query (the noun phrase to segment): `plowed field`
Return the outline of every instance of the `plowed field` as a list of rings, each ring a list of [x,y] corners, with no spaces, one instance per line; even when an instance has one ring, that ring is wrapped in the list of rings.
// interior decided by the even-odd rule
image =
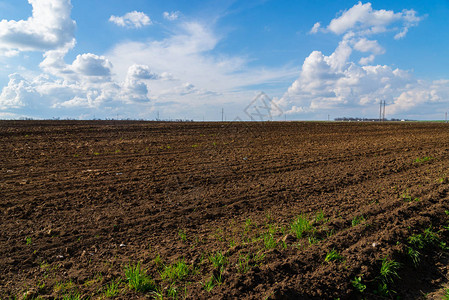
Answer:
[[[114,297],[121,299],[155,298],[222,299],[370,299],[399,297],[403,299],[442,298],[446,292],[448,274],[449,168],[449,125],[441,123],[344,123],[322,122],[208,123],[182,123],[103,121],[0,121],[0,298],[95,299]]]

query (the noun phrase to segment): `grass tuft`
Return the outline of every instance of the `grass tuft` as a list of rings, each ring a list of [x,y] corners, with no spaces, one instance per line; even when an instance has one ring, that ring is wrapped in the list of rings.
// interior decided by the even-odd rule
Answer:
[[[311,223],[305,216],[301,215],[294,220],[294,221],[291,225],[291,229],[298,239],[300,239],[304,236],[308,235],[312,235],[314,231],[314,229]]]
[[[352,223],[351,221],[353,227],[354,227],[363,222],[367,220],[365,218],[362,214],[361,216],[356,216],[352,219]]]
[[[189,274],[190,268],[184,261],[183,259],[179,261],[178,262],[171,265],[165,266],[163,272],[161,273],[161,277],[163,280],[168,279],[173,282],[182,280]]]
[[[220,252],[218,251],[214,254],[209,256],[209,260],[212,264],[214,268],[218,270],[222,270],[227,263],[227,260],[225,256]]]
[[[273,236],[273,234],[269,233],[267,233],[263,235],[264,245],[267,250],[276,248],[277,247],[277,243]]]
[[[382,264],[380,270],[380,279],[382,283],[386,284],[394,282],[394,278],[400,278],[397,272],[399,272],[398,271],[400,267],[400,263],[393,260],[387,259],[389,258],[385,258],[382,260]]]
[[[119,294],[119,282],[117,282],[111,281],[104,289],[104,291],[103,296],[107,298],[115,297],[116,296]]]
[[[325,262],[338,261],[343,259],[343,256],[340,254],[334,249],[333,249],[329,252],[328,252],[325,258]]]
[[[135,265],[131,264],[125,266],[125,275],[128,282],[129,288],[140,292],[144,292],[148,291],[155,290],[156,286],[153,280],[146,273],[141,267],[140,262]]]

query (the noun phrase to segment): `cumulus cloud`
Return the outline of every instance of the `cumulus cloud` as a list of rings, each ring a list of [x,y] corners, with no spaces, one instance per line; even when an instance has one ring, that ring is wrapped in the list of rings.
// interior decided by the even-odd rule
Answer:
[[[60,77],[67,81],[81,82],[88,81],[102,81],[109,80],[111,75],[112,63],[103,56],[99,56],[91,53],[79,54],[71,64],[67,64],[64,60],[65,56],[74,46],[74,44],[67,44],[66,46],[59,49],[48,51],[44,53],[44,59],[39,65],[43,71],[56,77]]]
[[[363,65],[367,65],[371,63],[375,60],[375,55],[372,54],[366,57],[362,57],[359,61],[359,64]]]
[[[156,78],[157,75],[149,71],[149,66],[135,65],[129,67],[125,81],[121,82],[114,81],[111,77],[112,63],[104,57],[89,53],[78,55],[71,64],[66,64],[63,60],[65,50],[47,53],[40,67],[47,72],[29,81],[18,74],[10,74],[9,83],[3,89],[0,95],[0,109],[5,110],[26,112],[39,107],[46,111],[57,110],[60,114],[61,110],[75,111],[81,109],[110,111],[125,104],[132,104],[145,102],[149,103],[150,99],[148,95],[149,89],[145,81]]]
[[[58,48],[74,41],[75,21],[72,20],[70,16],[72,6],[70,0],[28,0],[32,7],[32,16],[25,20],[0,20],[0,54],[7,56],[11,56],[18,55],[18,51],[44,51]]]
[[[131,78],[135,80],[142,79],[158,79],[159,77],[158,75],[152,72],[151,71],[149,66],[145,65],[142,65],[134,64],[128,68],[127,78]]]
[[[123,86],[124,90],[122,92],[121,96],[127,103],[134,102],[146,102],[150,101],[149,94],[148,80],[155,80],[159,78],[157,74],[150,72],[150,66],[144,65],[132,64],[128,69],[127,75]]]
[[[376,55],[385,53],[385,49],[379,45],[377,41],[373,40],[368,40],[365,38],[363,38],[359,40],[354,44],[354,49],[359,51],[362,52],[371,52]]]
[[[163,15],[164,19],[171,21],[173,21],[178,19],[180,15],[180,12],[179,11],[176,11],[172,12],[164,12]]]
[[[16,109],[24,107],[31,104],[31,100],[35,98],[37,93],[30,83],[23,77],[19,74],[16,73],[9,75],[9,82],[7,86],[3,88],[0,97],[0,109],[8,109],[12,108]]]
[[[78,55],[75,60],[72,64],[71,69],[76,73],[86,76],[104,76],[108,77],[110,76],[112,64],[103,56],[98,56],[94,54],[88,53],[86,54]]]
[[[340,109],[348,109],[360,113],[376,111],[377,103],[382,100],[387,102],[387,114],[403,114],[417,108],[424,109],[429,105],[434,109],[444,109],[444,101],[449,95],[449,88],[448,81],[435,81],[431,82],[417,79],[410,72],[384,65],[372,65],[376,56],[387,52],[376,40],[367,38],[378,33],[389,31],[400,31],[393,38],[404,37],[410,27],[416,26],[421,19],[414,10],[404,10],[398,13],[384,10],[374,10],[369,3],[365,4],[359,3],[332,20],[327,27],[328,32],[342,35],[342,39],[333,53],[327,56],[320,51],[313,51],[304,61],[298,78],[291,85],[278,103],[283,106],[287,114],[312,114],[321,110]],[[355,51],[368,55],[360,59],[358,63],[351,61],[351,55]],[[392,24],[402,24],[399,29]],[[313,27],[318,30],[318,25]]]
[[[139,28],[153,24],[151,20],[145,13],[141,12],[134,11],[132,12],[127,13],[123,16],[116,16],[112,15],[109,20],[111,22],[119,26],[129,28]]]
[[[320,22],[316,22],[310,31],[311,34],[314,34],[318,32],[321,27],[321,26]]]
[[[376,56],[385,53],[385,49],[375,40],[369,39],[367,37],[390,31],[395,32],[394,39],[397,39],[405,37],[410,27],[417,26],[422,19],[413,9],[409,10],[405,9],[401,12],[396,12],[389,10],[379,10],[373,9],[371,3],[363,4],[360,2],[349,9],[341,13],[341,15],[331,20],[328,26],[323,30],[319,22],[313,26],[311,33],[315,33],[320,30],[323,32],[330,32],[339,35],[343,35],[343,40],[355,50],[364,53],[368,53],[368,56],[363,57],[359,60],[359,64],[366,65],[374,62]]]
[[[337,109],[351,109],[359,114],[366,112],[375,113],[379,100],[385,100],[387,104],[387,114],[391,115],[406,114],[414,108],[425,108],[430,104],[433,110],[442,109],[446,105],[444,100],[449,96],[449,81],[437,81],[429,82],[416,79],[410,72],[383,65],[369,65],[361,66],[349,60],[344,63],[338,60],[344,56],[336,55],[339,46],[333,54],[328,56],[319,51],[314,51],[304,60],[299,77],[292,84],[278,103],[284,107],[287,114],[309,114],[324,110]]]
[[[408,84],[413,84],[414,82],[409,73],[385,66],[359,66],[351,61],[345,64],[335,63],[336,56],[327,56],[319,51],[314,51],[305,59],[300,76],[290,87],[282,99],[291,106],[296,107],[290,113],[298,112],[300,107],[302,111],[308,112],[320,109],[328,109],[338,107],[356,107],[372,105],[382,99],[387,99],[391,102],[393,97],[397,96],[405,89]]]
[[[413,10],[409,10],[405,9],[401,12],[396,13],[389,10],[377,10],[373,9],[371,3],[363,4],[360,2],[349,9],[345,11],[337,18],[333,19],[327,27],[328,30],[339,35],[351,31],[356,32],[363,35],[380,33],[387,31],[387,28],[394,23],[400,23],[400,32],[404,32],[399,37],[404,37],[409,27],[415,26],[420,22],[422,18],[416,16],[416,12]]]
[[[221,38],[207,25],[197,22],[179,23],[165,39],[140,42],[122,42],[103,55],[88,53],[79,54],[70,62],[66,62],[67,54],[75,47],[75,39],[57,48],[45,51],[40,66],[42,75],[32,78],[25,78],[17,74],[11,76],[8,85],[3,88],[0,95],[0,110],[19,115],[33,115],[31,107],[38,105],[42,109],[33,111],[36,117],[68,116],[81,115],[85,116],[108,117],[117,113],[135,118],[142,117],[147,118],[149,113],[156,107],[162,108],[173,116],[193,116],[206,107],[212,107],[221,101],[228,103],[251,99],[253,94],[245,87],[257,84],[281,82],[285,78],[293,78],[294,68],[264,69],[247,68],[247,59],[236,56],[228,56],[212,53]]]

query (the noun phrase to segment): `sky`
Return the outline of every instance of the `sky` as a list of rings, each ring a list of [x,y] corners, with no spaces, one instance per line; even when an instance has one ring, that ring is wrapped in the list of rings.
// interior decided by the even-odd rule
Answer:
[[[386,118],[426,120],[442,120],[449,109],[449,0],[422,1],[418,0],[359,2],[355,1],[251,0],[164,0],[0,0],[0,119],[32,118],[37,119],[67,118],[74,119],[179,119],[215,121],[224,118],[228,120],[251,120],[247,110],[260,108],[261,95],[272,111],[260,118],[278,120],[324,120],[341,117],[378,118],[379,102],[386,101]]]

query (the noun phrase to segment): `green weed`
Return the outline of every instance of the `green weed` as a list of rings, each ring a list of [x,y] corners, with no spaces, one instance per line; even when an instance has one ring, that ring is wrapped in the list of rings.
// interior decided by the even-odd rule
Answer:
[[[424,239],[428,245],[438,245],[440,242],[440,238],[438,234],[432,230],[432,227],[429,227],[425,229],[423,235],[424,233]]]
[[[168,279],[173,282],[182,280],[188,275],[191,268],[185,263],[183,259],[179,261],[178,262],[171,265],[165,266],[163,272],[161,273],[161,277],[163,280]]]
[[[407,192],[404,192],[401,196],[402,199],[407,202],[418,201],[420,201],[420,199],[416,197],[414,198],[410,195],[408,190],[405,191]]]
[[[254,254],[252,258],[254,262],[254,266],[258,265],[263,262],[265,258],[265,254],[261,251],[257,252],[255,255]]]
[[[61,299],[64,300],[81,300],[82,298],[81,294],[80,294],[76,292],[74,292],[67,294],[63,295]]]
[[[321,240],[319,239],[318,238],[314,236],[310,236],[309,238],[308,236],[308,241],[310,245],[315,244],[316,244]]]
[[[387,283],[380,282],[378,285],[378,286],[377,290],[373,291],[382,297],[388,297],[392,295],[390,294],[395,292],[390,290]]]
[[[59,292],[63,293],[68,291],[74,288],[75,287],[74,283],[70,280],[66,282],[56,283],[53,289],[55,291],[53,292],[59,293]]]
[[[320,221],[324,220],[325,216],[323,211],[321,210],[318,212],[317,213],[315,217],[315,221],[317,222],[321,222]]]
[[[214,276],[213,276],[203,284],[204,291],[205,289],[208,293],[209,292],[216,286],[216,282]]]
[[[424,156],[426,157],[420,158],[415,159],[415,163],[421,163],[429,161],[434,159],[435,158],[428,156]]]
[[[269,233],[267,233],[263,235],[264,245],[266,249],[273,249],[277,247],[277,243],[273,236],[273,234]]]
[[[415,249],[422,249],[426,246],[426,242],[423,235],[421,234],[414,234],[408,238],[408,243]]]
[[[328,252],[325,258],[325,262],[338,261],[343,259],[343,256],[340,254],[334,249],[333,249],[329,252]]]
[[[414,266],[417,267],[419,265],[420,261],[420,259],[421,253],[417,250],[412,247],[407,247],[407,256],[411,259]]]
[[[173,299],[178,299],[178,287],[173,284],[167,289],[167,293],[168,297],[172,298]]]
[[[119,282],[113,282],[115,281],[111,282],[104,288],[104,294],[103,292],[104,297],[108,298],[117,296],[119,293]]]
[[[245,221],[244,231],[247,232],[251,229],[251,227],[255,226],[254,225],[251,219],[249,218],[248,217]]]
[[[361,223],[366,221],[365,217],[362,215],[360,216],[356,216],[352,219],[352,223],[351,221],[353,227],[354,227]]]
[[[438,234],[432,230],[432,227],[427,227],[422,234],[414,234],[410,236],[407,240],[408,246],[405,254],[410,258],[416,268],[420,264],[420,259],[421,253],[419,251],[431,246],[435,246],[439,247],[443,250],[447,250],[448,248],[445,242],[441,240]]]
[[[178,232],[178,236],[180,237],[181,241],[186,242],[187,240],[187,235],[185,231],[181,229]]]
[[[360,275],[359,277],[355,277],[351,282],[351,283],[356,290],[361,293],[363,293],[365,291],[366,287],[366,285],[362,283],[362,279]]]
[[[400,263],[389,259],[386,256],[382,261],[382,262],[379,274],[376,279],[378,282],[378,288],[374,292],[383,297],[387,297],[391,296],[391,294],[395,292],[389,288],[389,284],[393,283],[395,278],[399,278],[398,271],[400,267]]]
[[[249,271],[251,268],[249,261],[250,261],[250,255],[248,254],[240,254],[238,260],[237,265],[237,269],[239,273],[243,273],[243,274]]]
[[[30,237],[26,237],[25,241],[26,239],[26,245],[31,245],[32,243],[32,238]]]
[[[157,265],[156,266],[159,268],[163,266],[163,260],[159,254],[154,258],[153,262]]]
[[[389,258],[384,258],[381,265],[379,278],[381,282],[386,284],[394,282],[394,278],[399,278],[398,271],[400,267],[400,263],[393,260],[387,259]]]
[[[305,216],[301,215],[295,219],[291,225],[291,229],[298,239],[301,239],[303,236],[308,235],[312,235],[314,231],[314,229],[312,225],[308,219]]]
[[[222,270],[227,263],[227,260],[225,256],[220,252],[218,251],[214,254],[209,256],[209,260],[212,264],[214,268],[218,270]]]
[[[128,282],[129,288],[137,291],[144,292],[148,291],[155,290],[156,286],[154,282],[148,274],[147,276],[146,271],[141,269],[140,262],[135,265],[131,264],[125,266],[125,275]]]

